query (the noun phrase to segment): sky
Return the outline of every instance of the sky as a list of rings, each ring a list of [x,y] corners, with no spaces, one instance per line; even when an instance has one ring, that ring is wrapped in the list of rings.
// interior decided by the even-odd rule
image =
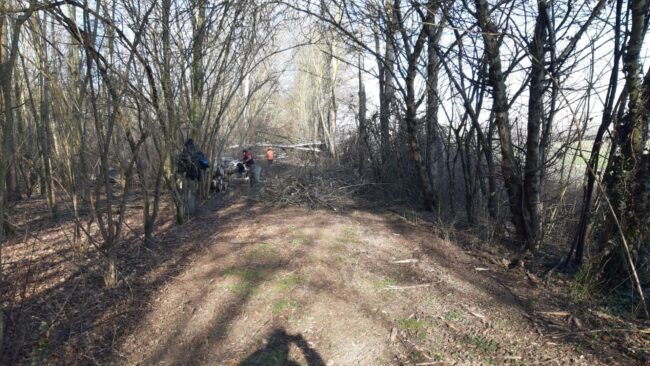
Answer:
[[[613,43],[612,19],[615,11],[608,5],[583,36],[578,44],[574,53],[567,63],[571,68],[570,73],[559,78],[564,88],[558,99],[559,110],[555,120],[555,132],[559,133],[575,126],[577,122],[587,124],[588,134],[593,133],[600,123],[604,101],[611,70]],[[520,51],[526,48],[517,32],[530,34],[534,25],[535,10],[527,7],[531,4],[523,3],[513,14],[513,19],[506,29],[507,36],[501,49],[504,68],[507,67],[512,52],[519,47]],[[369,72],[363,75],[369,106],[369,114],[378,109],[379,99],[379,92],[376,74],[376,61],[373,55],[365,54],[364,63]],[[452,104],[452,89],[444,86],[451,84],[442,70],[440,78],[442,106],[438,116],[441,121],[445,121],[446,117],[445,111],[450,115],[458,116],[462,111],[457,102]],[[525,132],[525,123],[527,116],[528,93],[524,90],[514,103],[510,113],[515,130]],[[529,58],[524,57],[506,81],[510,97],[519,89],[530,66]],[[359,83],[353,71],[342,81],[340,99],[356,103],[356,94]],[[558,52],[562,50],[577,30],[577,25],[569,28],[565,34],[560,34],[557,43]],[[574,3],[573,12],[587,13],[593,6],[595,2],[583,0]],[[454,40],[452,28],[448,24],[441,40],[441,46],[444,51]],[[354,116],[344,115],[340,126],[354,125]],[[294,69],[286,75],[284,83],[289,88],[297,70]],[[646,39],[643,50],[643,59],[646,60],[650,54],[650,40]],[[305,36],[298,32],[291,32],[287,37],[287,42],[296,42],[295,37]],[[357,64],[357,54],[343,56],[352,64]],[[624,75],[620,72],[618,93],[622,88]],[[419,90],[424,91],[423,79],[418,79]],[[489,97],[484,104],[484,108],[490,108]],[[484,121],[489,115],[487,110],[482,114]],[[471,47],[468,38],[465,47]],[[424,114],[424,105],[418,111]],[[375,45],[367,45],[373,49]]]

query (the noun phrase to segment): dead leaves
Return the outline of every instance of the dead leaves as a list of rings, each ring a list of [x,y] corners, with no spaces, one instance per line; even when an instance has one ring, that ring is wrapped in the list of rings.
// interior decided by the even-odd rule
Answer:
[[[529,284],[530,284],[535,287],[541,286],[543,283],[541,279],[534,274],[530,272],[526,271],[526,276],[528,280]]]

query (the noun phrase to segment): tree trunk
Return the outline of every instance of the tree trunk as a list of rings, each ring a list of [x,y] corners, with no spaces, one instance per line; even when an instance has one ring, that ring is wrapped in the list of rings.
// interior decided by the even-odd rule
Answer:
[[[494,124],[491,120],[487,135],[485,137],[487,141],[483,149],[483,151],[486,161],[488,177],[487,175],[488,183],[488,212],[491,219],[498,219],[498,200],[496,172],[496,168],[493,155],[492,143],[494,132]]]
[[[190,115],[191,129],[190,136],[198,142],[201,127],[202,117],[202,105],[204,76],[203,63],[206,26],[206,0],[198,0],[196,4],[194,19],[194,27],[192,41],[192,84],[191,107]]]
[[[379,67],[383,72],[383,88],[380,89],[380,133],[382,162],[385,166],[388,162],[390,154],[390,119],[392,111],[392,105],[394,97],[394,88],[393,81],[394,77],[395,53],[394,46],[396,29],[395,0],[386,0],[385,6],[386,10],[386,31],[385,54],[384,62],[379,62]]]
[[[411,159],[415,166],[417,179],[420,187],[423,198],[423,202],[425,210],[434,211],[437,207],[437,203],[427,174],[425,161],[423,162],[417,136],[418,132],[417,117],[416,94],[414,85],[417,72],[419,58],[423,51],[427,36],[427,31],[424,24],[411,51],[410,47],[405,47],[406,59],[408,64],[406,74],[405,86],[406,90],[404,97],[406,108],[406,112],[404,118],[404,122],[406,129],[406,138],[410,149]],[[434,12],[428,10],[422,22],[431,23],[435,21]],[[400,28],[402,36],[402,42],[407,45],[410,41],[406,33]],[[395,7],[396,13],[394,18],[401,19],[400,10],[399,5]],[[399,24],[400,27],[404,27],[404,24]]]
[[[170,32],[172,4],[171,0],[162,0],[162,30],[161,34],[162,48],[162,70],[161,81],[166,114],[161,120],[163,138],[158,147],[159,152],[165,162],[164,174],[166,183],[169,189],[172,193],[172,197],[176,210],[176,220],[178,224],[182,224],[187,220],[184,195],[182,190],[186,185],[185,179],[181,178],[182,183],[182,187],[178,187],[175,163],[175,150],[173,146],[178,142],[177,135],[179,131],[179,127],[175,111],[171,72],[171,36]]]
[[[106,253],[105,265],[106,267],[104,273],[104,284],[106,288],[114,288],[117,286],[118,280],[117,261],[116,252],[114,247],[110,247],[108,250],[108,253]]]
[[[41,90],[40,95],[40,117],[39,140],[42,168],[45,186],[45,192],[49,209],[52,216],[56,216],[56,196],[54,191],[54,187],[51,157],[52,151],[51,147],[52,141],[52,133],[50,123],[50,89],[49,82],[45,74],[49,71],[48,50],[48,46],[44,37],[40,46],[40,66],[41,70],[40,81],[40,86]],[[41,33],[47,35],[47,19],[44,14],[44,18],[40,23]]]
[[[367,141],[366,113],[367,113],[366,97],[365,88],[362,77],[361,56],[359,56],[359,64],[358,81],[359,85],[358,98],[359,107],[358,112],[358,130],[359,140],[357,146],[359,165],[358,171],[360,176],[363,176],[366,157],[366,153],[371,153],[364,149]]]
[[[12,81],[14,69],[18,54],[18,48],[20,35],[22,26],[27,19],[31,14],[31,7],[29,10],[15,19],[9,24],[5,24],[8,18],[4,14],[0,14],[0,57],[0,105],[4,111],[4,123],[0,123],[0,135],[2,143],[2,149],[0,155],[0,363],[2,363],[4,334],[4,292],[1,285],[2,281],[2,248],[6,239],[7,229],[6,195],[7,161],[9,154],[9,143],[8,139],[13,137],[7,130],[7,125],[13,125],[13,107],[11,98],[12,92]],[[10,29],[12,33],[5,33]],[[7,44],[11,38],[11,45]]]
[[[620,226],[605,225],[603,238],[611,238],[608,242],[603,244],[605,253],[600,262],[601,272],[608,283],[613,286],[628,278],[632,269],[625,252],[624,243],[616,239],[618,230],[621,230],[629,245],[629,252],[633,266],[639,261],[642,247],[650,238],[650,208],[647,203],[650,198],[650,158],[642,153],[646,143],[644,131],[647,127],[646,96],[640,77],[641,69],[640,56],[645,34],[646,15],[650,4],[647,0],[632,1],[631,12],[632,22],[624,60],[624,70],[626,77],[626,85],[629,91],[628,114],[617,124],[615,129],[619,150],[614,156],[608,173],[606,190],[613,208],[613,214],[619,217]]]
[[[150,245],[153,241],[153,235],[155,227],[155,222],[157,218],[159,207],[161,190],[163,170],[163,166],[161,163],[157,170],[154,186],[153,198],[153,202],[147,197],[145,204],[145,215],[144,232],[145,236],[144,241],[145,245]]]
[[[417,138],[417,126],[415,100],[415,93],[413,84],[415,75],[415,70],[408,73],[406,83],[408,96],[406,102],[406,112],[404,120],[406,126],[408,143],[410,148],[411,158],[415,166],[417,178],[422,191],[424,208],[427,210],[432,211],[437,208],[437,203],[429,182],[424,162],[423,162]]]
[[[527,249],[534,249],[538,247],[542,235],[541,214],[541,193],[543,156],[540,145],[541,139],[542,122],[544,118],[545,68],[544,64],[546,52],[547,26],[548,19],[546,17],[548,3],[544,0],[538,0],[538,13],[532,42],[529,48],[531,63],[529,96],[526,153],[526,159],[524,175],[524,210],[527,223],[528,231],[525,243]]]
[[[10,98],[7,98],[8,86],[6,85],[12,81],[5,79],[10,78],[9,65],[7,61],[7,57],[4,52],[7,48],[8,35],[6,32],[5,15],[3,12],[0,16],[0,80],[1,86],[0,93],[2,93],[0,100],[0,110],[4,111],[4,118],[0,120],[0,139],[3,143],[0,155],[0,363],[2,363],[4,346],[3,342],[4,338],[4,298],[3,275],[2,248],[6,239],[5,222],[6,198],[6,158],[8,154],[6,141],[8,137],[6,125],[8,119],[13,117],[7,115],[11,113]]]
[[[508,196],[512,222],[514,226],[517,239],[524,243],[528,237],[529,232],[522,208],[523,199],[522,182],[515,159],[511,137],[511,129],[508,110],[509,106],[507,98],[505,79],[502,70],[499,47],[499,31],[490,18],[487,0],[475,0],[477,11],[477,20],[482,33],[489,70],[489,83],[492,88],[494,116],[498,131],[501,149],[501,168]]]
[[[442,143],[439,135],[438,114],[439,106],[438,83],[438,79],[440,67],[440,61],[436,49],[442,34],[441,29],[437,27],[432,21],[425,25],[427,32],[427,91],[426,126],[426,147],[425,158],[427,173],[431,187],[435,187],[440,189],[440,176],[443,169],[442,164]],[[427,10],[433,14],[437,12],[439,2],[436,0],[430,0]]]

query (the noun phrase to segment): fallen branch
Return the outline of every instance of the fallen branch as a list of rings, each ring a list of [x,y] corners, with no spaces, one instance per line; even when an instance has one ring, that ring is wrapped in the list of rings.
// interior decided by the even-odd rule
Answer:
[[[563,311],[550,311],[548,312],[538,312],[538,314],[542,315],[555,316],[566,317],[570,316],[570,313]]]
[[[419,288],[423,288],[431,286],[430,282],[429,284],[422,284],[406,286],[388,286],[383,289],[387,290],[403,290]]]
[[[407,259],[403,260],[400,260],[394,261],[391,263],[398,264],[405,264],[412,263],[416,263],[419,261],[416,259]]]
[[[631,334],[635,333],[648,334],[650,333],[650,329],[640,329],[618,328],[604,328],[602,329],[587,330],[577,331],[572,331],[557,333],[547,334],[547,336],[552,337],[560,337],[575,334],[592,334],[601,333],[616,332],[631,333]]]

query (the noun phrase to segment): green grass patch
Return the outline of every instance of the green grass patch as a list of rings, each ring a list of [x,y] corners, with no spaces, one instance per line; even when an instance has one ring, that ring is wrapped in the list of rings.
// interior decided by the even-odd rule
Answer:
[[[338,242],[332,246],[333,251],[337,253],[343,253],[347,251],[347,248],[346,243]]]
[[[334,257],[334,261],[340,263],[345,263],[345,262],[347,258],[343,255],[339,254]]]
[[[279,299],[274,303],[273,308],[273,314],[276,315],[286,312],[291,312],[299,310],[302,308],[302,305],[297,301],[289,299]]]
[[[245,269],[233,267],[229,267],[223,271],[223,275],[228,276],[237,277],[239,281],[237,283],[229,285],[228,288],[238,294],[243,295],[252,292],[259,283],[264,280],[267,275],[266,271],[251,269]]]
[[[390,277],[385,277],[380,280],[374,282],[376,287],[379,288],[384,288],[388,286],[394,286],[398,284],[397,280],[394,279]]]
[[[277,282],[277,286],[280,291],[286,292],[291,290],[300,285],[305,283],[306,279],[302,275],[296,274],[291,274],[293,275],[286,276],[282,278]]]
[[[417,214],[414,210],[410,209],[405,209],[403,212],[403,217],[408,221],[413,223],[417,223],[419,218]]]
[[[416,332],[424,330],[430,327],[430,323],[424,320],[419,320],[412,318],[406,318],[398,320],[398,325],[401,329],[412,332]]]
[[[275,260],[279,258],[274,248],[271,244],[265,243],[260,243],[255,245],[255,247],[245,255],[246,259],[254,261],[265,260]]]
[[[400,329],[404,330],[414,337],[420,340],[424,340],[427,335],[427,330],[431,327],[431,323],[425,320],[420,320],[412,318],[405,318],[397,321],[397,325]]]
[[[460,320],[464,318],[464,314],[462,312],[454,310],[450,311],[449,311],[444,314],[443,315],[443,319],[447,321],[455,321]]]
[[[300,234],[296,236],[291,240],[290,244],[296,246],[300,246],[309,244],[311,240],[307,236],[303,234]]]
[[[335,240],[337,243],[346,245],[351,244],[357,244],[361,242],[360,237],[359,239],[359,234],[355,229],[349,228],[344,228],[340,234],[340,235],[335,238]]]
[[[499,343],[496,341],[485,337],[480,335],[466,335],[462,338],[464,342],[475,346],[480,350],[486,353],[492,354],[497,352],[500,347]]]
[[[228,286],[228,289],[234,292],[239,295],[245,295],[250,294],[254,290],[252,286],[251,287],[249,283],[243,282],[239,282]]]
[[[482,360],[483,364],[488,365],[493,365],[495,366],[499,364],[490,357],[487,357]]]
[[[572,279],[569,284],[570,294],[573,299],[577,301],[586,301],[591,299],[594,295],[598,293],[598,288],[596,282],[593,277],[590,266],[588,265],[583,265],[579,271],[575,275]]]
[[[249,282],[257,282],[265,277],[265,271],[254,269],[248,269],[233,267],[229,267],[223,271],[223,275],[228,276],[235,276],[239,277],[242,281]]]

